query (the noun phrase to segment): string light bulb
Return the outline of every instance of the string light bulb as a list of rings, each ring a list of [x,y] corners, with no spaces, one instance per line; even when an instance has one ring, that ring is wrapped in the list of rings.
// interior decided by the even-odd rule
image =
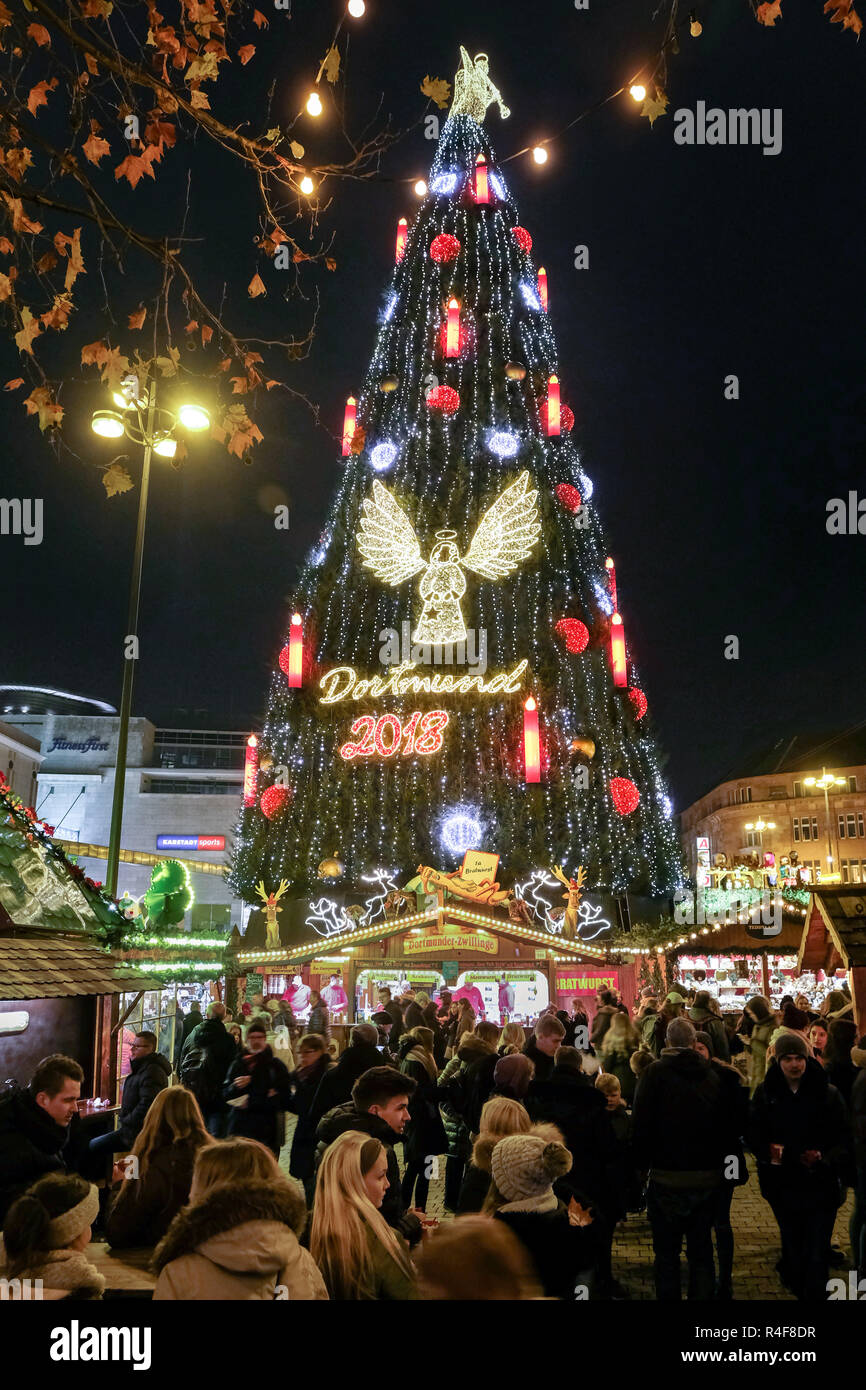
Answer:
[[[362,18],[366,10],[365,0],[349,0],[347,8],[349,15],[354,18]]]
[[[314,117],[318,117],[322,114],[323,108],[320,96],[317,91],[312,91],[309,96],[306,105],[306,110],[308,114]]]
[[[414,192],[419,198],[423,198],[427,193],[428,190],[426,181],[422,179],[418,179],[414,185]]]
[[[546,148],[542,146],[535,146],[532,151],[532,156],[535,163],[539,165],[542,165],[546,163],[548,159],[548,153]]]
[[[702,26],[698,19],[694,10],[692,10],[689,15],[690,33],[693,38],[699,37],[702,32]]]
[[[642,103],[646,98],[646,87],[640,83],[630,86],[629,93],[635,102]]]
[[[301,181],[299,186],[300,190],[304,195],[308,196],[313,193],[315,185],[311,177],[307,174]]]

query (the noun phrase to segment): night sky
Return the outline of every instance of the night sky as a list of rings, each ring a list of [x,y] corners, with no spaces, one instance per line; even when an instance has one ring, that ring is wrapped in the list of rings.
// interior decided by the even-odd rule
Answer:
[[[697,6],[705,31],[669,62],[670,114],[651,127],[626,96],[593,113],[555,144],[543,170],[523,156],[505,164],[504,173],[548,275],[566,399],[576,411],[576,437],[613,554],[628,639],[649,698],[677,810],[706,790],[751,749],[793,732],[860,722],[864,705],[863,537],[826,534],[826,500],[866,486],[863,328],[866,200],[863,172],[865,46],[827,21],[818,0],[783,0],[784,20],[769,31],[758,26],[744,0]],[[322,426],[277,391],[250,407],[267,437],[245,468],[214,443],[198,444],[180,472],[155,459],[152,477],[134,711],[162,724],[242,728],[260,725],[270,669],[282,644],[297,564],[320,533],[339,468],[337,444],[345,397],[361,385],[392,264],[396,221],[416,206],[408,178],[427,175],[435,147],[415,128],[386,158],[380,180],[338,184],[319,231],[333,234],[337,271],[307,274],[304,289],[322,294],[317,335],[308,361],[286,366],[288,382],[320,402]],[[6,446],[2,495],[44,498],[46,536],[40,548],[4,536],[3,680],[62,687],[118,704],[137,491],[106,501],[97,466],[119,450],[89,434],[89,412],[106,401],[98,385],[69,379],[63,393],[74,456],[54,454],[14,397],[0,395],[0,421]],[[492,108],[485,123],[500,159],[555,132],[629,78],[659,43],[650,0],[592,0],[584,13],[565,0],[543,5],[369,2],[367,17],[351,29],[347,92],[356,127],[381,107],[402,128],[420,121],[424,74],[454,79],[460,45],[490,53],[490,74],[513,112],[505,123]],[[268,338],[304,324],[305,305],[282,303],[276,272],[263,270],[269,299],[250,306],[244,290],[255,269],[256,201],[226,164],[203,146],[193,158],[194,188],[188,232],[206,237],[198,257],[204,276],[218,290],[227,266],[234,323]],[[228,91],[237,119],[257,118],[256,93],[276,81],[275,117],[285,123],[299,108],[330,38],[336,8],[297,0],[291,21],[276,14],[252,64]],[[775,158],[754,147],[678,147],[671,113],[701,100],[709,106],[782,108],[784,148]],[[180,228],[186,154],[176,150],[168,176],[133,203],[164,233]],[[327,146],[327,127],[303,117],[292,132],[312,151]],[[79,312],[95,339],[106,331],[89,262],[91,300]],[[116,289],[119,326],[141,295],[129,279]],[[13,344],[0,341],[2,381],[22,374]],[[292,508],[289,533],[273,530],[272,506],[285,494]],[[723,380],[739,375],[740,401],[724,400]],[[577,244],[589,246],[590,270],[572,267]],[[723,659],[728,634],[740,637],[740,660]],[[112,340],[128,351],[134,340],[119,327]],[[72,357],[62,366],[70,378],[81,376]]]

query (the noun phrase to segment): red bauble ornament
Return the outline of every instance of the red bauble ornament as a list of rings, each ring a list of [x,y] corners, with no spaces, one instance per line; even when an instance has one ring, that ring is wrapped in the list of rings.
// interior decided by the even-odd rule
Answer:
[[[638,789],[630,779],[619,777],[615,777],[610,780],[610,789],[615,808],[619,814],[624,816],[632,813],[638,807],[640,796]]]
[[[284,810],[291,798],[291,789],[281,785],[275,785],[265,790],[260,799],[260,807],[263,813],[271,821]]]
[[[566,648],[570,653],[579,654],[586,649],[589,639],[589,631],[585,624],[578,619],[565,617],[555,623],[554,631],[565,641]]]
[[[282,671],[288,676],[290,669],[290,645],[286,644],[282,649],[279,655],[278,663]]]
[[[450,262],[456,259],[462,247],[459,239],[451,234],[444,233],[436,236],[430,244],[430,255],[433,260],[441,264]]]
[[[579,510],[582,504],[582,498],[577,488],[570,484],[566,483],[559,483],[555,489],[555,495],[562,505],[569,511],[574,514]]]
[[[560,433],[568,433],[573,429],[574,423],[574,414],[571,408],[561,402],[560,409]]]
[[[642,719],[647,712],[648,704],[645,694],[639,688],[631,688],[628,693],[637,720]]]
[[[426,398],[427,406],[432,409],[437,409],[448,415],[455,413],[460,403],[459,393],[452,387],[445,385],[440,385],[431,392]]]
[[[512,233],[517,243],[523,251],[528,253],[532,250],[533,241],[530,233],[524,228],[518,225],[512,228]]]

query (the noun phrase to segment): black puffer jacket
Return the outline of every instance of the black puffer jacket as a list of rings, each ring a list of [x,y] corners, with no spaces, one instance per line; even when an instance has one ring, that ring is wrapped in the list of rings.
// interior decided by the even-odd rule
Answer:
[[[37,1104],[28,1090],[17,1090],[0,1101],[0,1224],[12,1201],[24,1192],[29,1185],[51,1172],[63,1172],[75,1168],[72,1152],[80,1122],[75,1115],[69,1128],[57,1125],[48,1113]]]
[[[220,1086],[224,1083],[230,1067],[238,1055],[237,1045],[221,1019],[206,1019],[190,1032],[183,1046],[181,1060],[195,1048],[201,1048],[206,1050],[208,1058],[214,1069],[214,1075]]]
[[[499,1209],[494,1216],[508,1225],[530,1254],[546,1297],[574,1301],[575,1287],[582,1272],[590,1270],[596,1259],[596,1234],[592,1225],[581,1227],[570,1224],[567,1206],[559,1200],[551,1211]]]
[[[386,1121],[368,1112],[358,1111],[352,1103],[337,1106],[320,1120],[316,1132],[317,1145],[315,1159],[317,1168],[328,1146],[343,1132],[354,1130],[379,1140],[384,1146],[387,1158],[389,1187],[385,1193],[380,1210],[388,1225],[397,1230],[413,1245],[421,1239],[422,1229],[419,1218],[405,1208],[402,1201],[399,1165],[393,1148],[399,1137]]]
[[[814,1058],[807,1058],[805,1070],[796,1093],[792,1091],[778,1062],[772,1062],[752,1101],[749,1141],[756,1159],[762,1194],[771,1202],[780,1191],[799,1193],[804,1203],[817,1199],[838,1205],[842,1198],[842,1184],[849,1179],[852,1154],[851,1134],[844,1103],[837,1089],[830,1083],[822,1066]],[[809,1168],[801,1162],[801,1156],[810,1149],[821,1153],[821,1160]],[[773,1165],[770,1160],[771,1144],[782,1144],[781,1164]]]
[[[532,1121],[553,1123],[560,1129],[573,1160],[572,1168],[564,1181],[578,1194],[591,1202],[597,1202],[605,1211],[620,1207],[621,1195],[616,1192],[617,1154],[616,1139],[607,1109],[606,1099],[587,1077],[573,1070],[556,1067],[548,1081],[531,1081],[526,1100],[526,1106]]]
[[[172,1070],[171,1063],[160,1053],[153,1052],[132,1061],[130,1071],[123,1084],[118,1130],[129,1148],[141,1130],[149,1108],[158,1093],[167,1086]]]
[[[333,1065],[327,1053],[322,1053],[303,1076],[297,1070],[290,1074],[290,1093],[288,1109],[298,1117],[292,1142],[289,1171],[292,1176],[301,1180],[311,1178],[315,1172],[316,1124],[311,1114],[312,1105],[325,1075],[332,1069]]]
[[[467,1119],[469,1097],[466,1084],[468,1073],[474,1064],[491,1055],[491,1047],[473,1034],[468,1035],[456,1055],[446,1065],[438,1080],[437,1090],[440,1112],[444,1123],[447,1143],[446,1152],[450,1157],[468,1159],[472,1147],[471,1132]],[[498,1053],[493,1061],[498,1060]]]
[[[374,1044],[363,1042],[351,1043],[340,1056],[336,1064],[324,1074],[309,1110],[310,1123],[314,1130],[322,1117],[336,1106],[350,1103],[354,1084],[367,1070],[387,1064],[386,1060]]]
[[[279,1111],[288,1107],[290,1095],[289,1074],[285,1065],[267,1046],[259,1053],[245,1052],[235,1060],[229,1070],[224,1089],[224,1096],[227,1101],[246,1095],[247,1103],[242,1107],[231,1107],[228,1130],[230,1135],[256,1139],[277,1153],[280,1146]],[[235,1086],[235,1079],[244,1076],[250,1076],[250,1084],[242,1089]]]
[[[633,1142],[636,1161],[641,1168],[660,1174],[675,1173],[682,1185],[709,1186],[721,1181],[726,1157],[736,1152],[739,1141],[737,1118],[729,1107],[730,1096],[716,1069],[693,1049],[664,1048],[660,1058],[643,1072],[635,1094],[633,1109]]]

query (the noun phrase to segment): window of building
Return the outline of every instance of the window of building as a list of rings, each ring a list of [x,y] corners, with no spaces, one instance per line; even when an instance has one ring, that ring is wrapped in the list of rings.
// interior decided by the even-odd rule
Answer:
[[[794,781],[794,797],[803,797],[803,786],[802,781]]]
[[[847,832],[848,838],[856,838],[856,827],[855,813],[847,813]]]
[[[191,779],[143,778],[142,792],[153,794],[194,796],[199,795],[226,795],[238,798],[242,785],[241,781],[223,781],[215,779],[195,780]]]
[[[736,793],[736,798],[739,803],[748,803],[752,801],[752,787],[738,787]]]
[[[745,844],[749,847],[759,847],[761,843],[761,832],[753,830],[745,832]]]
[[[771,786],[768,790],[768,799],[783,799],[787,797],[787,788],[784,786]]]
[[[846,825],[845,816],[840,814],[837,818],[838,830],[839,839],[846,838]]]
[[[212,904],[195,902],[190,912],[190,935],[228,934],[231,928],[231,910],[229,906],[224,904]]]
[[[857,813],[857,831],[858,837],[864,837],[864,817],[863,813]]]
[[[800,821],[799,817],[793,817],[793,838],[795,842],[799,842],[801,838],[800,827]]]
[[[852,775],[848,777],[848,790],[852,792],[857,792],[857,781],[856,776]]]
[[[793,817],[793,837],[796,842],[800,840],[807,841],[813,840],[817,842],[818,836],[818,822],[817,817],[802,816],[804,817]]]

